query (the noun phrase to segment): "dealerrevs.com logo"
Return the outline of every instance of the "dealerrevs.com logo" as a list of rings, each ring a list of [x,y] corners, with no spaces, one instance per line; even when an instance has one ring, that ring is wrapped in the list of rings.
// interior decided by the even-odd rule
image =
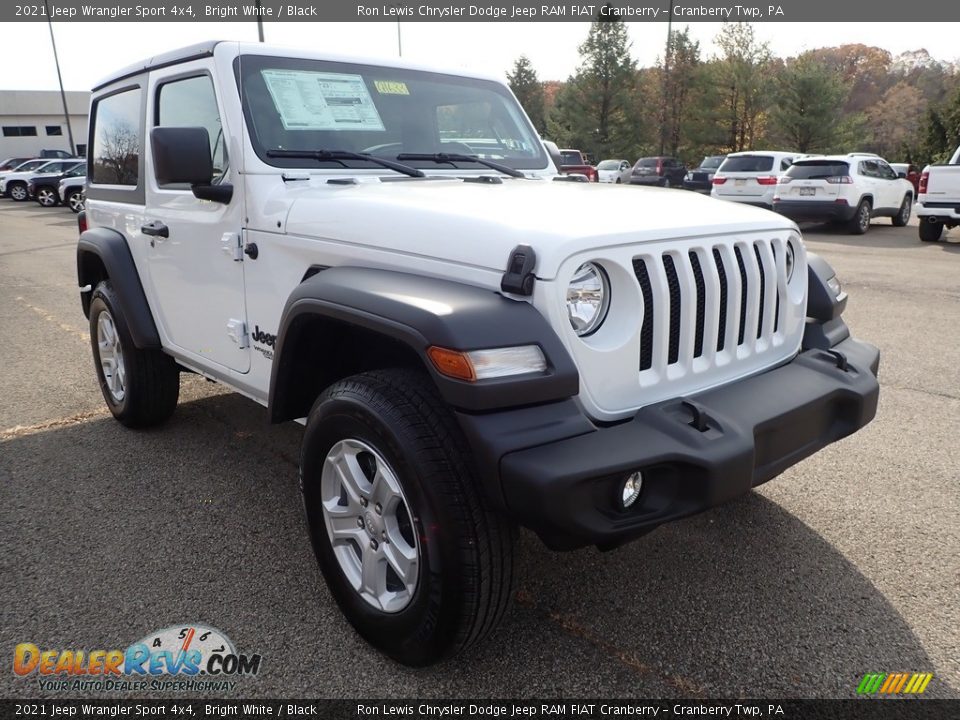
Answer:
[[[262,655],[238,653],[232,641],[221,631],[205,625],[195,623],[168,627],[150,634],[123,650],[43,649],[32,642],[19,643],[14,650],[13,670],[16,675],[25,678],[36,677],[41,691],[192,691],[205,692],[234,690],[240,677],[254,677],[261,670]]]

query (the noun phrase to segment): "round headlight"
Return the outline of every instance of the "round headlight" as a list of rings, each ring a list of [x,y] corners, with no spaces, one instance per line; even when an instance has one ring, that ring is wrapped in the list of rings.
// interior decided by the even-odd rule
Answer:
[[[796,262],[794,246],[789,240],[786,245],[786,250],[785,265],[787,282],[790,282],[793,274]]]
[[[593,262],[587,262],[578,268],[568,286],[566,294],[566,304],[571,325],[578,336],[586,336],[596,331],[605,319],[609,304],[609,282],[603,269]]]

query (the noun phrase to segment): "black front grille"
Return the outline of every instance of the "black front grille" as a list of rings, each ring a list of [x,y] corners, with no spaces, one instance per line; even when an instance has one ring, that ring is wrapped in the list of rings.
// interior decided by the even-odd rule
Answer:
[[[760,290],[759,303],[760,311],[758,314],[758,325],[756,337],[759,339],[762,335],[763,323],[763,314],[765,295],[765,273],[763,263],[760,252],[759,246],[755,244],[753,247],[755,254],[760,276]]]

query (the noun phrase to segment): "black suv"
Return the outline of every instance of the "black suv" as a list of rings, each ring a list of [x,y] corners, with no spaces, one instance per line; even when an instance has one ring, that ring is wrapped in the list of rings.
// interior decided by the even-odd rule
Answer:
[[[712,182],[713,178],[721,164],[726,159],[726,155],[705,156],[698,167],[688,172],[683,181],[683,188],[709,194],[712,188]]]
[[[634,165],[631,174],[630,183],[640,185],[654,185],[662,187],[678,187],[682,185],[687,170],[684,164],[675,158],[662,156],[640,158]]]

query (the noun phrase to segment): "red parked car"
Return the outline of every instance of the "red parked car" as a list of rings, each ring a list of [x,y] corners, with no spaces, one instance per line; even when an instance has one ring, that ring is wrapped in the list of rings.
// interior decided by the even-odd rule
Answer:
[[[581,151],[573,149],[561,149],[560,152],[563,163],[559,169],[562,174],[582,174],[586,176],[590,182],[598,182],[599,177],[596,168],[586,162]]]
[[[915,165],[908,163],[890,163],[893,170],[906,179],[913,185],[915,193],[919,193],[919,185],[921,174],[920,169]]]

